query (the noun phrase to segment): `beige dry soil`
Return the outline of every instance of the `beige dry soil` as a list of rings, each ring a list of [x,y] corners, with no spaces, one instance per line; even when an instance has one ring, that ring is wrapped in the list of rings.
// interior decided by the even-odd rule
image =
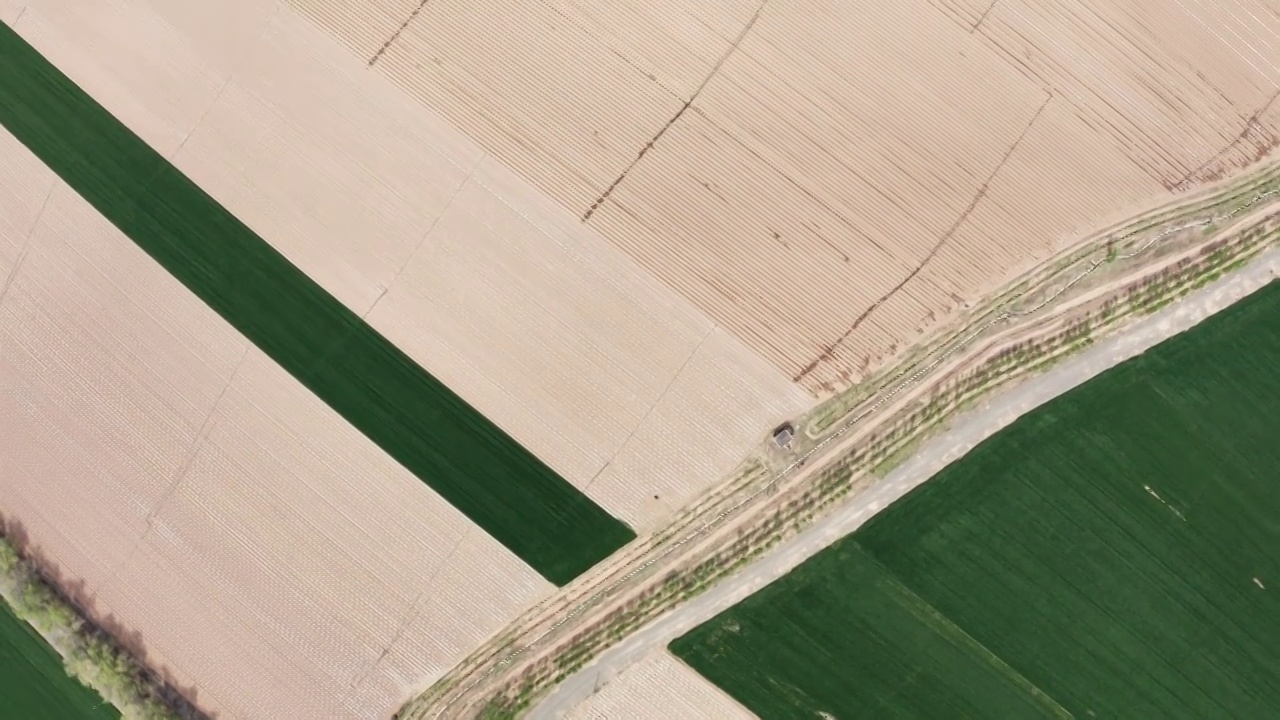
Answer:
[[[176,283],[6,134],[0,154],[0,381],[5,391],[0,438],[0,511],[22,523],[41,552],[101,615],[136,634],[147,657],[222,717],[382,717],[551,589],[549,585],[343,422]],[[374,73],[317,28],[276,3],[244,0],[216,7],[191,0],[33,0],[2,11],[18,32],[95,98],[321,284],[612,513],[641,530],[653,526],[728,472],[774,422],[800,413],[813,399],[730,334],[440,117]]]
[[[437,677],[521,609],[552,591],[552,586],[386,455],[239,335],[36,160],[10,135],[0,132],[0,243],[5,281],[0,307],[0,507],[8,520],[19,522],[41,557],[53,562],[65,584],[95,615],[132,633],[151,664],[197,692],[196,702],[223,718],[384,717],[424,678]]]
[[[914,0],[853,4],[834,0],[666,0],[654,2],[404,0],[372,8],[357,0],[288,0],[291,6],[333,35],[365,64],[456,123],[483,147],[570,210],[788,376],[819,395],[842,389],[888,362],[954,310],[1135,203],[1229,173],[1274,147],[1280,112],[1273,101],[1280,86],[1280,15],[1267,0],[1165,2],[1158,0]]]
[[[769,428],[890,361],[952,312],[1081,235],[1155,199],[1226,174],[1270,151],[1280,130],[1280,14],[1265,0],[1052,0],[951,0],[851,3],[828,0],[469,0],[0,0],[0,17],[90,94],[309,275],[602,506],[640,531],[654,528],[725,475]],[[139,634],[149,658],[225,717],[384,717],[551,588],[332,413],[157,267],[6,134],[0,138],[0,510],[20,520],[43,552],[99,611]]]

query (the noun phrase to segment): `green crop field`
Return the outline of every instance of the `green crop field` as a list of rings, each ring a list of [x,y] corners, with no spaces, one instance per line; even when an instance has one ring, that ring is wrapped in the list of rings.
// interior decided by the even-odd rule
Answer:
[[[194,184],[49,63],[9,27],[0,22],[0,123],[119,229],[240,332],[375,443],[546,578],[562,586],[634,537],[633,532],[590,500],[385,339]]]
[[[107,720],[120,717],[119,712],[95,692],[68,675],[57,652],[47,644],[31,626],[14,615],[10,607],[0,598],[0,718],[47,718],[61,720]]]
[[[1273,284],[1239,304],[1044,406],[992,438],[846,538],[750,598],[672,643],[672,651],[764,718],[908,718],[1007,718],[1073,716],[1081,718],[1280,718],[1280,284]]]

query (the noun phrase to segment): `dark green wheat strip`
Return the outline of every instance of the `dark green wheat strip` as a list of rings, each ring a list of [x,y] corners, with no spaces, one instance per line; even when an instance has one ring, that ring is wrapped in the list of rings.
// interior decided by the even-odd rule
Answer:
[[[0,122],[79,194],[183,284],[361,432],[551,582],[564,585],[634,537],[634,533],[587,498],[351,312],[165,160],[40,55],[8,26],[0,23]]]

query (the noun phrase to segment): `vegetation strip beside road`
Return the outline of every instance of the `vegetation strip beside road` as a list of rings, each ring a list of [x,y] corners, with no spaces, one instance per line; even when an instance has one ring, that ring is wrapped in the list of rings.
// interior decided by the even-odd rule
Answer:
[[[1265,717],[1280,709],[1280,644],[1280,601],[1273,588],[1280,583],[1280,497],[1273,485],[1280,462],[1280,285],[1275,284],[1025,415],[847,536],[757,593],[670,644],[676,654],[762,717],[860,716],[935,717],[951,714],[1008,717]]]
[[[1131,277],[1118,297],[1127,299],[1121,308],[1107,300],[1101,304],[1127,319],[1124,332],[1089,333],[1086,325],[1074,321],[1067,332],[1040,327],[984,352],[989,361],[964,364],[969,370],[946,373],[953,379],[928,383],[945,406],[942,424],[919,424],[911,408],[888,416],[910,444],[916,431],[939,436],[922,444],[901,467],[881,479],[870,472],[888,447],[862,442],[846,448],[815,477],[802,479],[721,537],[740,540],[712,547],[705,560],[691,570],[672,573],[660,594],[673,584],[686,589],[675,597],[658,598],[656,609],[647,610],[649,591],[632,594],[645,601],[605,629],[630,625],[621,639],[592,644],[576,635],[570,647],[586,649],[586,667],[575,660],[566,679],[545,699],[537,700],[530,717],[542,720],[558,717],[633,663],[717,615],[859,528],[870,517],[1021,416],[1112,367],[1185,330],[1271,282],[1280,274],[1280,252],[1274,232],[1266,234],[1261,252],[1249,253],[1259,243],[1244,241],[1224,254],[1217,239],[1196,250],[1201,258],[1219,258],[1189,267],[1179,263],[1176,277],[1157,268],[1138,281]],[[1028,370],[1009,370],[1006,363],[990,363],[1018,344],[1024,346]],[[573,654],[562,645],[540,652],[538,657],[561,659]],[[1163,308],[1168,298],[1188,294],[1186,302]],[[973,404],[973,392],[987,395],[979,407]],[[521,671],[520,681],[537,681],[528,671]],[[988,396],[990,387],[1009,387]],[[832,501],[849,494],[848,502]],[[537,698],[536,685],[527,688]]]
[[[0,22],[0,123],[137,245],[258,347],[377,445],[552,583],[564,585],[634,538],[633,532],[590,500],[363,321],[192,182],[48,62],[12,29]]]
[[[697,596],[783,539],[801,531],[842,497],[860,492],[875,480],[872,470],[939,426],[942,420],[996,387],[1049,366],[1135,314],[1149,312],[1240,265],[1276,241],[1269,214],[1280,185],[1278,168],[1271,165],[1100,233],[1010,284],[899,366],[851,391],[864,399],[851,402],[846,395],[830,401],[848,409],[837,424],[823,406],[809,418],[830,428],[797,449],[810,464],[797,460],[779,472],[754,473],[754,480],[738,478],[696,503],[678,519],[684,530],[662,530],[646,540],[647,549],[601,569],[524,617],[401,711],[401,718],[461,717],[483,706],[486,718],[519,714],[549,686],[569,676],[626,635],[669,608]],[[1123,283],[1081,318],[1068,323],[1057,308],[1070,308],[1099,276],[1120,272]],[[1170,247],[1195,250],[1173,265],[1160,266]]]
[[[48,717],[102,720],[123,716],[143,720],[201,720],[205,717],[178,689],[158,677],[137,658],[93,622],[44,575],[38,564],[20,553],[14,528],[0,522],[0,609],[0,644],[24,656],[11,663],[0,660],[0,715],[7,717]]]

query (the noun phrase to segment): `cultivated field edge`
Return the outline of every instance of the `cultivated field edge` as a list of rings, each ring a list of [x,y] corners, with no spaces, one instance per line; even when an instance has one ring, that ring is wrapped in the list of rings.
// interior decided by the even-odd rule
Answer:
[[[141,720],[209,720],[207,716],[186,699],[186,692],[161,678],[64,592],[56,581],[49,576],[36,556],[23,550],[24,541],[20,526],[0,519],[0,595],[18,618],[31,625],[62,658],[67,673],[97,692],[126,718]]]
[[[603,679],[614,677],[665,638],[676,636],[730,606],[847,534],[851,529],[958,457],[977,444],[965,439],[961,446],[947,451],[927,444],[921,449],[929,454],[924,466],[917,463],[907,477],[895,472],[879,479],[861,465],[862,475],[846,477],[848,499],[803,525],[803,533],[793,531],[792,526],[783,524],[768,547],[780,545],[776,551],[757,555],[764,568],[755,563],[741,572],[712,579],[724,580],[713,587],[709,583],[688,597],[693,601],[671,606],[651,615],[632,634],[586,661],[579,672],[551,691],[551,686],[544,687],[531,699],[537,702],[529,716],[543,720],[555,716],[586,696]],[[1251,290],[1266,286],[1257,279],[1267,274],[1274,279],[1279,258],[1274,249],[1265,252],[1265,261],[1242,268],[1236,277],[1249,277],[1245,286],[1233,285],[1230,279],[1221,291],[1232,298],[1205,298],[1213,313],[1226,307]],[[1019,400],[1020,412],[1004,419],[986,416],[982,439],[997,433],[1014,417],[1030,410],[1078,383],[1072,383],[1026,407]],[[1157,331],[1146,333],[1135,352],[1119,350],[1119,360],[1127,359],[1151,344],[1157,344],[1182,330]],[[490,698],[491,717],[511,717],[508,698]],[[996,393],[993,403],[1020,391],[1024,383],[1016,381],[1004,384],[1008,392]],[[1113,349],[1126,346],[1127,333],[1110,333],[1106,343]],[[964,403],[957,411],[961,428],[966,423],[972,403]],[[1039,369],[1021,377],[1025,380],[1053,377]],[[1191,310],[1191,325],[1204,318],[1203,310]],[[1245,261],[1242,257],[1219,267],[1222,272]],[[1091,375],[1116,365],[1114,360],[1090,371]],[[1145,304],[1140,314],[1153,314],[1155,308]],[[1040,367],[1046,369],[1057,360],[1050,360]],[[912,463],[925,456],[912,454]],[[1185,284],[1176,294],[1190,290]],[[943,426],[940,432],[955,429]],[[1205,285],[1207,279],[1192,284]],[[552,695],[540,700],[548,690]],[[644,635],[642,642],[631,642]],[[922,466],[930,469],[921,475]]]
[[[1141,288],[1125,285],[1126,300],[1107,310],[1107,316],[1059,333],[1058,344],[1041,343],[1035,352],[1010,353],[987,367],[980,379],[969,377],[963,388],[955,387],[946,401],[908,415],[919,420],[925,414],[930,421],[909,431],[910,423],[893,423],[900,415],[884,418],[890,429],[860,456],[831,459],[813,479],[809,492],[796,499],[788,492],[788,505],[725,547],[723,542],[681,558],[682,568],[669,570],[661,583],[649,583],[649,588],[548,655],[553,658],[542,671],[524,672],[517,688],[498,689],[483,706],[481,717],[511,717],[530,707],[531,701],[629,632],[674,605],[695,596],[781,540],[805,527],[837,500],[870,484],[874,477],[873,468],[883,472],[909,454],[910,447],[945,425],[945,418],[971,405],[978,397],[1014,379],[1041,370],[1090,343],[1100,330],[1109,330],[1138,310],[1151,311],[1245,261],[1275,238],[1269,233],[1266,238],[1252,237],[1249,242],[1222,247],[1159,278],[1140,278]],[[809,416],[821,429],[810,432],[811,422],[805,422],[807,445],[834,434],[830,428],[854,424],[833,422],[829,417],[846,418],[894,383],[943,351],[946,355],[977,342],[974,326],[988,327],[1016,312],[1018,316],[1038,314],[1098,267],[1142,255],[1147,264],[1164,256],[1151,246],[1170,235],[1195,233],[1196,246],[1204,246],[1203,235],[1218,235],[1218,224],[1276,193],[1280,180],[1280,168],[1269,166],[1254,173],[1187,198],[1177,206],[1166,205],[1111,228],[1063,252],[1009,284],[951,328],[910,355],[902,364],[819,406]],[[480,683],[473,683],[454,695],[460,677],[454,673],[411,702],[396,717],[417,718],[453,716],[454,703]],[[483,666],[513,670],[518,657],[553,635],[546,631],[521,648],[517,631],[504,633],[495,648],[493,643],[454,670],[478,669]],[[585,604],[600,612],[609,607],[598,596],[613,589],[595,590],[612,578],[605,576],[590,584],[595,593]],[[679,533],[669,530],[645,543],[651,552]],[[1038,298],[1037,293],[1050,295],[1032,308],[1017,310],[1016,301]],[[760,494],[757,482],[735,482],[739,490],[756,490],[749,500]],[[688,528],[711,513],[693,513],[680,523]],[[615,584],[632,579],[639,573],[634,569]],[[706,531],[714,519],[694,532],[714,536]],[[858,422],[878,406],[855,416]],[[719,494],[725,500],[740,494],[730,492]],[[844,412],[831,413],[832,406],[843,406]],[[1118,247],[1131,242],[1122,257]],[[855,480],[855,470],[869,471]],[[646,560],[640,567],[646,570],[654,561]],[[1028,325],[1041,323],[1037,316]]]

